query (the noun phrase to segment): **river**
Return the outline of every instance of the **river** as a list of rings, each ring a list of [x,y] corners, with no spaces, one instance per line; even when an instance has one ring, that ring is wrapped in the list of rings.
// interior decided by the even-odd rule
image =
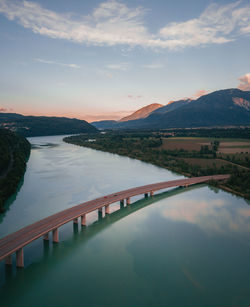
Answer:
[[[45,242],[40,238],[24,248],[25,268],[5,267],[4,262],[0,263],[0,300],[1,306],[147,306],[250,306],[250,206],[246,200],[226,192],[203,185],[193,187],[172,189],[162,192],[151,198],[133,197],[131,206],[119,210],[119,203],[111,206],[112,214],[101,219],[95,211],[87,216],[88,227],[84,228],[69,223],[60,228],[60,243]],[[6,212],[0,216],[0,238],[42,218],[85,201],[114,192],[141,185],[181,178],[182,176],[143,162],[124,157],[64,143],[61,136],[29,138],[33,147],[23,182],[19,191],[8,205]]]

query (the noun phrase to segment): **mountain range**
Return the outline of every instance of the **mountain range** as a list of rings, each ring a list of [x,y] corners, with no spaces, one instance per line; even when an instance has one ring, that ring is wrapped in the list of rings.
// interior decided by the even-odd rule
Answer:
[[[146,117],[130,120],[133,114],[140,114],[141,109],[135,112],[129,116],[119,121],[101,121],[92,123],[97,129],[153,129],[198,127],[231,126],[250,125],[250,91],[244,91],[237,89],[226,89],[213,92],[202,96],[195,100],[185,99],[171,102],[164,106],[157,108],[151,112]]]
[[[72,119],[64,117],[56,117],[34,116],[25,116],[20,114],[12,113],[0,113],[0,128],[7,128],[11,130],[19,133],[26,137],[37,136],[53,135],[74,134],[82,133],[97,132],[97,129],[86,121],[77,119]]]

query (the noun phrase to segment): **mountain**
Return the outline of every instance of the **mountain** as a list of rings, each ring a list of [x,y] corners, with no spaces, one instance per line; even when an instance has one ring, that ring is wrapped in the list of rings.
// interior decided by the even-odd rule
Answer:
[[[92,125],[98,129],[118,129],[122,128],[126,126],[126,124],[125,122],[133,120],[137,120],[145,118],[154,111],[162,107],[163,107],[163,105],[155,103],[148,105],[136,111],[128,116],[121,118],[119,121],[111,120],[96,121],[91,123]]]
[[[153,114],[161,114],[166,113],[172,111],[189,103],[193,100],[190,99],[183,99],[185,100],[174,101],[170,101],[168,104],[157,109],[150,113]]]
[[[107,128],[114,129],[156,129],[175,128],[198,127],[227,126],[233,126],[246,125],[250,126],[250,91],[244,91],[237,89],[226,89],[213,92],[209,94],[200,97],[196,100],[187,99],[172,102],[151,112],[146,118],[142,118],[135,120],[131,120],[123,122],[114,122]],[[99,128],[106,129],[101,127]]]
[[[156,110],[162,107],[163,107],[163,105],[155,103],[148,105],[136,111],[130,115],[122,118],[122,119],[119,120],[119,122],[129,121],[130,120],[134,120],[138,119],[145,118],[151,113]]]
[[[239,125],[250,125],[250,91],[242,91],[238,89],[227,89],[218,91],[202,96],[196,100],[192,100],[178,108],[162,114],[155,114],[151,113],[144,121],[139,123],[140,126],[154,128],[174,128],[197,127],[222,126]],[[136,125],[136,123],[132,123],[132,125]]]
[[[97,132],[97,129],[90,124],[83,120],[73,119],[68,118],[64,117],[56,117],[34,116],[24,116],[20,114],[10,113],[0,113],[0,128],[7,128],[20,134],[27,137],[36,136],[54,135],[73,134],[82,133]]]

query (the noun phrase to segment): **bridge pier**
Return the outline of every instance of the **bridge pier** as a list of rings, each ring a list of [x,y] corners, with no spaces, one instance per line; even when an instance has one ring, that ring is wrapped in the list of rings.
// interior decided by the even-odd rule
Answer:
[[[120,208],[124,207],[124,200],[120,200]]]
[[[73,219],[73,223],[76,224],[78,224],[78,218],[74,218],[76,219]]]
[[[154,191],[150,191],[150,196],[153,197],[154,195]]]
[[[144,196],[146,198],[148,198],[148,193],[145,193]]]
[[[48,233],[43,236],[43,240],[44,240],[48,241],[49,239],[49,233]]]
[[[127,198],[126,199],[126,205],[130,205],[130,197],[129,197]]]
[[[23,252],[23,248],[22,248],[16,251],[16,266],[20,268],[23,267],[24,267],[24,263]]]
[[[106,206],[105,207],[105,215],[108,214],[110,214],[110,206],[108,205]]]
[[[5,264],[8,265],[12,265],[12,255],[8,255],[5,259]]]
[[[58,228],[57,228],[53,230],[53,242],[58,243],[59,241],[59,235]]]
[[[85,214],[81,216],[81,224],[82,226],[86,226],[86,214]]]
[[[98,208],[98,220],[102,219],[103,215],[102,214],[103,209],[102,211],[102,207],[100,208]]]

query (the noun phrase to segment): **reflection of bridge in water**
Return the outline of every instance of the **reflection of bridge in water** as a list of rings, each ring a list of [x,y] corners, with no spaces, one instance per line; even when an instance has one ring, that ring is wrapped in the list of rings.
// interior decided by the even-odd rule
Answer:
[[[0,240],[0,261],[5,259],[6,263],[7,264],[11,265],[12,261],[12,254],[16,252],[16,263],[17,267],[24,267],[23,252],[23,247],[43,235],[44,240],[49,240],[49,232],[52,231],[53,237],[53,242],[59,242],[58,228],[63,225],[71,221],[73,221],[76,225],[78,222],[78,218],[81,217],[81,225],[86,227],[86,215],[91,212],[97,210],[101,213],[105,207],[105,214],[109,214],[109,205],[120,201],[122,207],[124,204],[124,200],[126,200],[126,206],[130,205],[130,198],[137,195],[144,194],[145,197],[148,197],[148,193],[152,197],[156,191],[168,188],[182,186],[186,187],[194,184],[203,183],[213,180],[225,180],[229,178],[229,175],[213,175],[215,176],[196,177],[185,179],[162,182],[129,189],[115,193],[89,201],[83,203],[50,216],[23,228],[5,237]]]

